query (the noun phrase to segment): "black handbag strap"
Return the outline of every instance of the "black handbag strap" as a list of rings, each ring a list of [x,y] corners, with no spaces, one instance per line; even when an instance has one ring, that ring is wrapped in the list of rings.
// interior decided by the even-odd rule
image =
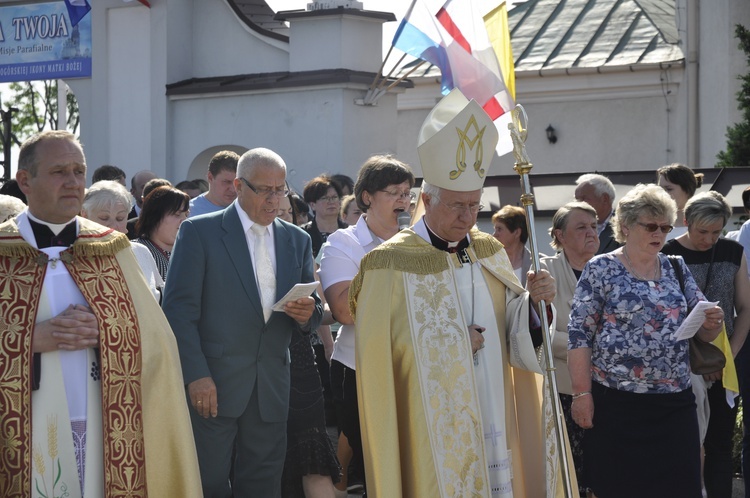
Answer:
[[[684,296],[685,290],[684,275],[681,267],[678,262],[678,257],[673,255],[667,255],[668,259],[675,273],[679,283],[681,291]]]
[[[685,291],[685,287],[684,276],[682,269],[677,260],[677,256],[672,255],[668,255],[669,262],[670,262],[679,282],[681,290],[684,296]],[[704,285],[701,291],[705,294],[710,278],[717,244],[713,244],[711,251],[711,257]]]

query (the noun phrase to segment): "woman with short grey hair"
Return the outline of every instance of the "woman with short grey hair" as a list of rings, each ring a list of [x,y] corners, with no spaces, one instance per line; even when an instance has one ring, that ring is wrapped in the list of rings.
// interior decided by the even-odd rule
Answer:
[[[86,218],[127,235],[127,218],[132,206],[132,197],[125,187],[115,181],[104,180],[95,183],[88,189],[83,201],[81,215]],[[144,245],[131,243],[131,247],[152,293],[159,303],[161,299],[161,291],[164,285],[153,257],[148,249]]]
[[[714,190],[698,194],[688,200],[685,206],[686,233],[667,242],[662,251],[666,254],[682,256],[694,279],[709,301],[718,301],[724,311],[726,335],[731,349],[731,354],[725,354],[727,363],[732,363],[745,342],[750,326],[750,287],[743,248],[739,243],[720,237],[733,211],[723,196]],[[707,403],[698,404],[698,413],[705,456],[703,474],[706,491],[710,497],[731,497],[733,472],[732,457],[732,438],[738,405],[728,403],[725,388],[732,386],[736,388],[737,379],[724,377],[734,369],[729,368],[701,376],[693,376],[693,389],[696,393],[696,399],[707,399]]]
[[[673,228],[677,208],[673,199],[660,187],[652,184],[636,186],[619,201],[613,223],[616,239],[624,245],[611,252],[594,257],[585,265],[574,294],[569,322],[568,362],[572,388],[572,417],[580,427],[587,429],[584,438],[584,463],[586,482],[596,497],[643,497],[678,496],[682,498],[701,498],[700,448],[694,396],[691,386],[688,340],[675,338],[675,333],[688,314],[688,310],[706,299],[680,257],[676,263],[684,277],[683,287],[667,255],[660,253],[667,235]],[[715,305],[705,311],[696,337],[703,342],[713,341],[722,329],[725,312]]]

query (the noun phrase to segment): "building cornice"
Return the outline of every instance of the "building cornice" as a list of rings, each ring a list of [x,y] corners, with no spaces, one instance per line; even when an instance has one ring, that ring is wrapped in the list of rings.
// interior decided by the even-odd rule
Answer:
[[[320,89],[325,88],[346,88],[366,90],[370,87],[376,75],[375,73],[342,69],[323,70],[292,72],[287,71],[281,72],[236,75],[204,78],[193,78],[166,85],[166,93],[170,100],[179,100],[199,98],[276,93],[287,91],[298,91],[304,88]],[[413,87],[412,82],[405,80],[398,83],[394,88],[396,92]]]

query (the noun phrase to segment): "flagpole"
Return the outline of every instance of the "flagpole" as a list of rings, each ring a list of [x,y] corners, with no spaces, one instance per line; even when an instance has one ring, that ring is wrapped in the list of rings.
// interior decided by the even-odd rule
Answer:
[[[384,76],[376,88],[371,87],[367,92],[362,102],[364,105],[374,105],[380,97],[407,78],[415,71],[427,61],[422,60],[406,73],[399,77],[384,89],[383,87],[392,74],[393,70],[389,72],[388,76]],[[400,64],[407,54],[404,54],[399,60],[397,64]],[[375,80],[372,85],[375,86]]]
[[[512,111],[512,120],[508,125],[513,143],[513,152],[515,159],[514,169],[520,176],[522,190],[521,201],[526,213],[529,240],[532,257],[533,271],[537,272],[540,267],[540,262],[533,214],[534,199],[529,178],[529,174],[533,166],[529,159],[525,147],[527,132],[526,126],[527,122],[525,111],[521,105],[517,105]],[[555,374],[554,359],[552,351],[546,303],[543,299],[539,304],[539,315],[541,320],[546,376],[546,383],[550,395],[555,428],[556,439],[560,461],[565,494],[566,498],[573,498],[571,472],[567,456],[568,452],[567,441],[563,432],[565,424],[559,401],[559,393]]]
[[[393,49],[393,45],[391,45],[375,77],[368,90],[368,92],[372,92],[374,90],[379,78],[383,76],[382,72],[389,57]]]

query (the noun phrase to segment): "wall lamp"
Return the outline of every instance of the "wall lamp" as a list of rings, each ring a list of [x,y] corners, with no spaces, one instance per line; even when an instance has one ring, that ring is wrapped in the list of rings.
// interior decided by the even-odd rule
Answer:
[[[546,133],[549,143],[554,144],[557,142],[558,138],[555,132],[556,132],[555,128],[550,124],[546,129]]]

